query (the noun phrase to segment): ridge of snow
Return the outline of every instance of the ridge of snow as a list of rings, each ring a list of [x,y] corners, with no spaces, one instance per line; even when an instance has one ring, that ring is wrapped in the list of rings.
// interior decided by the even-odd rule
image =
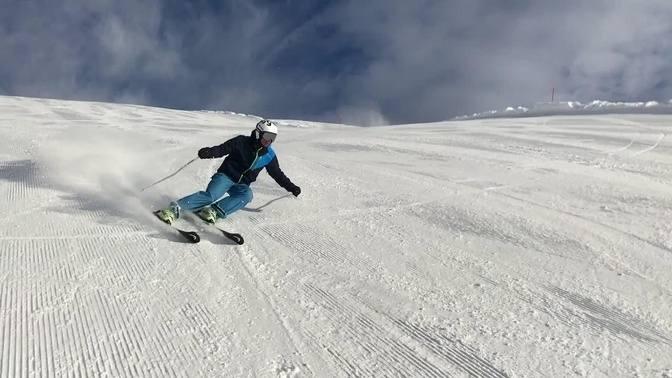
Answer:
[[[672,114],[672,99],[665,103],[661,103],[656,101],[636,102],[616,102],[600,100],[595,100],[588,103],[582,103],[578,101],[550,102],[543,102],[537,103],[529,107],[523,106],[509,106],[501,110],[492,110],[455,117],[451,120],[465,120],[495,118],[548,116],[558,115],[607,114]]]

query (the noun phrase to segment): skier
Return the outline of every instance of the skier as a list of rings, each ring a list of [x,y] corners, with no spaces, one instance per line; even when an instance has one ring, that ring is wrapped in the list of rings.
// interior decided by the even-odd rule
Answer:
[[[206,222],[213,224],[219,219],[227,217],[243,207],[252,200],[253,194],[249,186],[257,177],[261,169],[265,167],[270,176],[282,187],[298,198],[302,190],[290,180],[281,170],[275,151],[270,146],[276,138],[278,133],[277,125],[269,120],[263,119],[257,123],[250,136],[239,135],[217,146],[201,148],[198,152],[199,159],[206,159],[219,158],[228,155],[217,171],[212,177],[205,191],[200,191],[170,203],[169,207],[157,212],[157,216],[165,222],[171,224],[178,219],[183,211],[197,212],[198,216]]]

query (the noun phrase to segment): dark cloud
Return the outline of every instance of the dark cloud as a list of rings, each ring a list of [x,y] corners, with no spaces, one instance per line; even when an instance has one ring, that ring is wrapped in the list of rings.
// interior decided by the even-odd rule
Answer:
[[[672,98],[672,4],[669,0],[629,1],[499,1],[471,0],[273,1],[179,1],[83,0],[45,1],[4,0],[0,5],[0,94],[127,102],[187,109],[221,109],[260,114],[278,118],[301,118],[369,124],[430,121],[513,104],[549,100],[551,87],[556,87],[562,99],[661,100]]]

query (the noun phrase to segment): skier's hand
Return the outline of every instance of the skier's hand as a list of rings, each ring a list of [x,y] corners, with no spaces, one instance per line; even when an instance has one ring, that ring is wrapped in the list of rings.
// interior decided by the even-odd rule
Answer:
[[[213,154],[212,153],[211,148],[207,147],[203,147],[205,148],[201,148],[198,152],[198,157],[201,159],[208,159],[213,158]]]
[[[293,189],[292,187],[291,193],[296,197],[298,197],[300,195],[301,191],[300,187],[296,186],[295,185]]]

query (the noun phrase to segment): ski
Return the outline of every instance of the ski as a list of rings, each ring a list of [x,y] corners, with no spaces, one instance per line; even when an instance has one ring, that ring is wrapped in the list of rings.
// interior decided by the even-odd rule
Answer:
[[[198,233],[194,231],[189,231],[183,230],[164,221],[158,216],[159,211],[158,210],[153,212],[153,213],[162,223],[166,224],[176,231],[189,242],[194,244],[200,242],[200,237]]]
[[[215,225],[211,225],[214,227],[218,230],[227,238],[240,245],[244,244],[244,240],[241,234],[237,233],[231,233],[227,231],[222,229]]]
[[[209,223],[202,219],[196,214],[192,214],[194,219],[198,219],[202,223],[213,228],[222,233],[225,237],[239,245],[244,244],[244,239],[241,234],[229,232],[221,228],[215,224]]]

